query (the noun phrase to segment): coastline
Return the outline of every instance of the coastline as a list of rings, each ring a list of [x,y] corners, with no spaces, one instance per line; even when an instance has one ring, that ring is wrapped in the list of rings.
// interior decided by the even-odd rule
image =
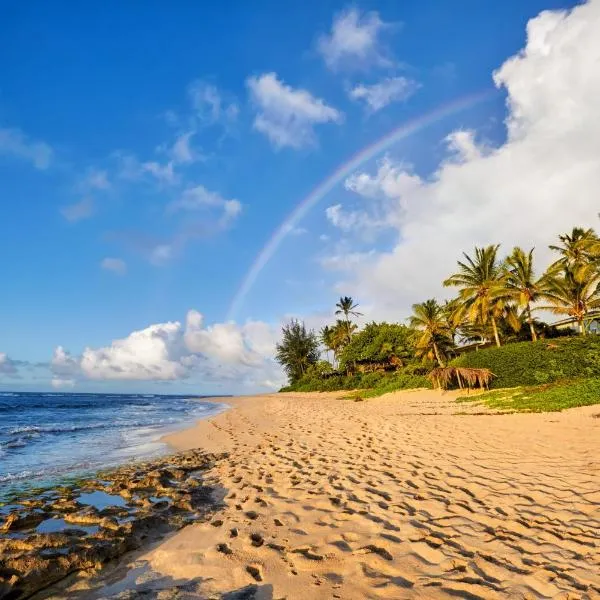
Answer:
[[[228,453],[206,472],[207,480],[223,489],[224,500],[210,520],[189,525],[133,557],[123,559],[118,568],[125,577],[107,589],[100,579],[77,580],[63,597],[102,598],[178,598],[183,591],[193,597],[224,598],[234,591],[245,591],[247,598],[329,599],[386,598],[481,598],[594,597],[600,594],[600,538],[600,491],[593,481],[598,474],[597,441],[600,437],[599,406],[590,406],[557,413],[496,415],[476,403],[461,407],[454,402],[455,394],[428,390],[396,393],[360,402],[339,399],[340,393],[303,394],[295,393],[232,398],[228,410],[164,438],[176,451],[194,448]],[[74,589],[87,590],[78,597]]]

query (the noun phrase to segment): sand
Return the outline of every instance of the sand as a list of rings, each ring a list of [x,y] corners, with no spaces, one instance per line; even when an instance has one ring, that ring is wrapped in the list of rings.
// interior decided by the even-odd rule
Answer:
[[[166,439],[177,450],[199,447],[212,451],[228,450],[230,458],[216,465],[209,476],[225,488],[225,507],[212,522],[188,526],[140,558],[160,579],[179,582],[196,578],[207,598],[256,583],[260,591],[258,598],[290,599],[437,598],[600,598],[600,405],[557,413],[490,415],[480,406],[456,404],[452,393],[421,391],[399,393],[360,402],[338,399],[336,394],[290,394],[233,399],[232,409]]]

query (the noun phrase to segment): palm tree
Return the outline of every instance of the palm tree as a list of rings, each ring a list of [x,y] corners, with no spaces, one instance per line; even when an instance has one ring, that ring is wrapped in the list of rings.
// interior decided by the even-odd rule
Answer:
[[[334,360],[332,361],[335,365],[336,352],[335,354],[336,345],[334,337],[335,336],[335,332],[334,328],[328,325],[323,326],[319,333],[320,340],[327,352],[332,351]]]
[[[284,368],[291,383],[293,383],[300,379],[310,365],[317,363],[319,359],[319,343],[316,335],[313,330],[308,331],[303,323],[297,320],[293,320],[282,327],[282,341],[276,345],[276,359]]]
[[[450,344],[451,328],[446,317],[444,307],[440,306],[435,299],[429,299],[422,303],[412,305],[413,314],[410,318],[410,325],[422,333],[417,341],[417,352],[424,357],[433,354],[440,367],[444,367],[443,353],[443,349]]]
[[[349,343],[353,334],[358,326],[347,320],[338,319],[333,329],[332,337],[337,351],[338,351]]]
[[[576,320],[581,334],[585,336],[585,318],[589,311],[600,307],[600,274],[593,263],[566,266],[562,269],[554,268],[549,271],[546,277],[542,296],[551,303],[540,308],[550,310],[556,314],[568,315]]]
[[[505,274],[497,258],[499,245],[491,245],[484,248],[475,248],[475,257],[472,258],[463,252],[466,262],[458,261],[459,271],[444,281],[444,286],[456,286],[461,288],[459,292],[459,304],[457,318],[465,315],[469,322],[484,325],[491,323],[493,335],[497,346],[501,345],[498,333],[497,319],[501,317],[508,296],[505,286]]]
[[[537,341],[537,335],[534,326],[531,305],[540,299],[544,278],[538,279],[535,276],[533,261],[533,256],[534,248],[527,253],[518,247],[515,247],[510,255],[507,257],[505,265],[506,269],[506,275],[505,286],[510,296],[519,307],[525,311],[526,319],[529,325],[532,341]]]
[[[579,227],[574,227],[571,233],[559,235],[560,244],[548,246],[552,250],[557,252],[562,256],[550,267],[578,267],[596,260],[600,257],[600,240],[592,228],[585,230]]]
[[[347,323],[349,323],[349,315],[356,317],[362,316],[362,313],[358,312],[355,310],[359,305],[354,303],[354,301],[351,297],[345,296],[340,298],[339,302],[336,303],[336,309],[335,314],[338,315],[343,314]]]

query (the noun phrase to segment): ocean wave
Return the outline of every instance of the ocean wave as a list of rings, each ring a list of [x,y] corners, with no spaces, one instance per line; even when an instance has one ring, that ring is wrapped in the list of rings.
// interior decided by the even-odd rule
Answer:
[[[25,470],[17,473],[12,473],[0,474],[0,482],[6,483],[7,482],[12,482],[20,480],[27,479],[33,477],[39,477],[44,475],[43,471],[38,472],[34,472],[29,470]]]
[[[35,425],[16,427],[7,432],[11,435],[26,433],[67,433],[79,431],[98,429],[104,429],[110,427],[110,424],[102,423],[91,423],[93,424],[80,425],[62,426],[58,425],[40,426]]]

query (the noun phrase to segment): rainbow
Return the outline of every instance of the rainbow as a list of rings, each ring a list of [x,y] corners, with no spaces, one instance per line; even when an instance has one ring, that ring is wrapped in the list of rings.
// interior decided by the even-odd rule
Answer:
[[[493,89],[462,97],[402,124],[373,143],[356,153],[314,188],[307,197],[300,201],[286,219],[284,220],[258,254],[243,280],[230,306],[227,319],[234,320],[247,295],[251,290],[263,269],[274,255],[282,242],[313,207],[339,183],[365,162],[375,157],[396,143],[443,119],[476,105],[492,97]]]

